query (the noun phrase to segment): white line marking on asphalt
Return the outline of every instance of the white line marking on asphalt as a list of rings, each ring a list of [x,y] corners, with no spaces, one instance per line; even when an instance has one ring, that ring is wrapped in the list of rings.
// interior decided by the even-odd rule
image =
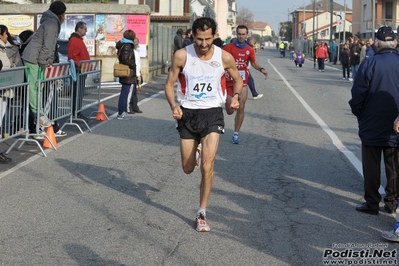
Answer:
[[[332,142],[339,151],[345,155],[350,162],[355,168],[362,177],[362,164],[360,160],[349,150],[343,144],[338,137],[320,117],[313,110],[299,94],[289,83],[285,78],[275,67],[268,58],[268,63],[272,66],[275,71],[282,79],[287,86],[296,97],[309,113],[316,121],[319,125],[327,134],[331,138]]]

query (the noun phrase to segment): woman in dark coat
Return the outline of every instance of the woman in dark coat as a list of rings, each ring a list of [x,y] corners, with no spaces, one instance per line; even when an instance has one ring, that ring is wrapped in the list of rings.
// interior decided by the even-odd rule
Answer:
[[[343,79],[349,79],[350,75],[350,69],[349,62],[350,52],[347,44],[344,44],[343,49],[340,54],[340,60],[342,65],[343,75]]]
[[[116,48],[118,51],[118,59],[121,64],[128,65],[130,69],[130,76],[126,78],[119,78],[119,82],[120,82],[122,86],[118,104],[118,112],[117,119],[122,120],[129,120],[130,118],[126,112],[127,110],[127,100],[131,85],[137,82],[135,57],[134,52],[134,40],[136,36],[135,32],[131,30],[126,30],[124,33],[124,38],[116,44]]]

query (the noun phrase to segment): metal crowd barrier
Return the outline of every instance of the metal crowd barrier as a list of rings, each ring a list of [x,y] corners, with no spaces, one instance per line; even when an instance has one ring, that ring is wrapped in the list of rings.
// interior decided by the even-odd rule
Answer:
[[[90,132],[93,132],[85,120],[79,117],[79,113],[87,109],[100,104],[101,102],[101,78],[102,60],[83,60],[78,63],[77,73],[76,77],[76,81],[74,87],[74,92],[76,96],[72,100],[75,102],[76,110],[72,112],[70,117],[70,121],[64,124],[61,129],[66,125],[72,124],[77,126],[82,134],[83,132],[79,125],[72,121],[79,121],[84,123]],[[90,117],[93,113],[97,113],[101,111],[93,111],[89,116]],[[105,117],[107,115],[104,113]]]
[[[16,138],[13,142],[5,153],[8,154],[19,141],[23,141],[19,147],[21,147],[25,141],[35,142],[44,154],[44,152],[37,140],[32,139],[28,139],[29,131],[28,125],[29,103],[29,78],[24,79],[29,74],[27,67],[17,67],[15,68],[5,69],[0,72],[0,143],[12,139]],[[15,137],[23,137],[21,138],[17,138]]]
[[[50,68],[40,69],[39,73],[38,88],[42,91],[38,95],[37,101],[38,103],[38,110],[36,117],[36,121],[39,121],[40,116],[43,115],[47,116],[53,123],[59,123],[56,121],[70,116],[72,112],[72,99],[73,95],[72,82],[69,72],[69,63],[62,63],[60,64],[55,64]],[[37,135],[42,130],[47,130],[44,128],[39,129],[39,122],[36,122],[36,133],[30,134],[31,135]],[[43,136],[47,138],[53,149],[57,149],[50,139],[47,135]],[[43,108],[43,113],[38,111]]]
[[[30,115],[27,115],[25,121],[27,129],[25,136],[26,137],[18,140],[23,142],[20,146],[27,141],[35,141],[45,158],[47,156],[39,143],[35,138],[39,137],[46,138],[54,150],[56,150],[56,146],[49,137],[45,134],[46,128],[40,128],[40,117],[44,115],[48,117],[53,123],[62,118],[70,116],[71,112],[71,101],[72,97],[71,92],[71,78],[69,74],[69,64],[55,64],[50,68],[39,68],[37,88],[38,91],[37,96],[37,111],[35,116],[33,113],[30,114],[33,121],[29,122]],[[29,97],[28,99],[27,108],[28,108],[26,113],[29,114]],[[13,144],[7,152],[8,153],[14,146]]]

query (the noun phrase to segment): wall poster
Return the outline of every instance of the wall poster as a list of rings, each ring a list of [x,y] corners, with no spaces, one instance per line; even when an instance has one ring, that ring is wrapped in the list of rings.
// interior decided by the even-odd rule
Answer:
[[[96,34],[95,38],[96,44],[96,55],[109,56],[115,56],[117,53],[115,46],[116,43],[123,38],[123,34],[126,30],[130,29],[135,32],[140,44],[139,52],[141,57],[146,57],[146,48],[148,35],[147,31],[148,25],[148,15],[108,15],[100,14],[96,16]]]
[[[11,35],[17,35],[21,33],[22,31],[27,30],[34,30],[34,16],[26,15],[0,15],[0,24],[7,26],[8,30]]]

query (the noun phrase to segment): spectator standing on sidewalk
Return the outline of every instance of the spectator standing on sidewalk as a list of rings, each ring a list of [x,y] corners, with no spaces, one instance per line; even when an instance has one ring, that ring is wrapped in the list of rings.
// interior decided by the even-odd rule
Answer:
[[[317,57],[316,56],[316,52],[319,46],[318,42],[317,41],[314,43],[313,52],[314,68],[316,68]]]
[[[360,63],[358,64],[361,64],[364,60],[365,58],[366,60],[366,52],[367,48],[366,43],[364,40],[362,40],[358,43],[360,43],[361,50],[360,55]]]
[[[186,37],[184,38],[182,46],[183,48],[191,44],[192,42],[193,44],[192,29],[187,29],[186,33]]]
[[[19,51],[21,56],[22,56],[24,50],[32,37],[32,36],[34,32],[31,30],[25,30],[18,35],[20,40],[20,47]]]
[[[9,42],[13,42],[7,28],[5,25],[0,25],[0,54],[1,70],[3,70],[18,66],[22,66],[22,62],[20,56],[18,47]],[[0,138],[2,138],[4,133],[8,133],[10,132],[5,132],[3,127],[4,117],[7,112],[7,108],[10,98],[6,97],[0,97]],[[0,164],[7,164],[13,160],[2,153],[0,153]]]
[[[50,4],[49,9],[44,12],[40,20],[40,26],[32,37],[25,49],[22,56],[25,65],[29,70],[29,95],[30,115],[36,118],[39,116],[39,128],[50,127],[52,123],[44,113],[43,104],[38,105],[38,99],[42,98],[42,89],[38,85],[39,67],[44,68],[52,68],[57,39],[60,33],[61,25],[65,20],[65,15],[66,7],[64,3],[60,1],[56,1]],[[44,72],[43,75],[39,79],[44,79]]]
[[[364,61],[360,66],[358,73],[355,77],[351,92],[352,98],[349,102],[353,114],[357,117],[359,128],[359,134],[362,144],[362,161],[364,181],[364,196],[365,202],[355,208],[357,211],[369,214],[376,215],[379,213],[379,205],[381,198],[379,191],[381,175],[381,156],[383,153],[387,181],[385,189],[384,206],[385,211],[389,213],[395,213],[397,208],[399,188],[398,176],[399,162],[399,137],[395,132],[393,126],[395,120],[399,112],[399,67],[399,54],[396,50],[397,42],[395,35],[391,27],[384,26],[378,29],[376,36],[376,45],[378,49],[377,54]]]
[[[331,46],[331,58],[333,65],[336,65],[337,61],[338,51],[338,47],[335,41],[336,40],[333,40]]]
[[[374,43],[374,40],[371,38],[369,38],[366,43],[367,48],[366,51],[366,57],[370,57],[374,55],[377,51],[377,49]]]
[[[214,165],[220,136],[224,131],[224,119],[222,105],[226,102],[225,71],[228,71],[230,75],[236,82],[230,107],[235,109],[239,108],[239,99],[242,88],[242,81],[236,67],[234,58],[229,53],[212,44],[218,27],[212,18],[203,17],[194,21],[193,25],[194,43],[176,52],[165,86],[166,97],[172,111],[172,116],[177,122],[177,130],[179,130],[181,158],[183,171],[187,174],[193,173],[197,163],[196,154],[200,143],[202,147],[201,178],[199,208],[196,215],[195,227],[198,232],[209,232],[210,228],[206,218],[206,210],[214,180]],[[178,80],[177,96],[180,106],[176,104],[174,84]]]
[[[320,72],[324,72],[325,66],[325,62],[328,58],[328,48],[325,42],[323,41],[321,41],[321,42],[317,49],[316,50],[316,54],[315,54],[317,59],[318,65],[318,69]]]
[[[139,39],[135,37],[134,42],[134,52],[136,67],[136,74],[137,78],[135,83],[133,83],[130,89],[129,96],[128,94],[127,113],[129,114],[142,113],[144,112],[140,110],[138,106],[138,99],[137,92],[139,88],[139,84],[140,86],[140,91],[141,89],[142,78],[141,73],[141,62],[139,52]]]
[[[80,61],[90,60],[90,56],[87,49],[83,39],[87,32],[87,24],[82,21],[78,21],[75,26],[75,32],[72,33],[69,39],[68,46],[68,60],[73,60],[75,65],[75,69],[79,72],[81,71],[78,67]],[[79,81],[79,85],[77,80],[73,82],[73,95],[72,110],[74,117],[83,118],[82,114],[78,111],[82,106],[83,98],[85,87],[85,81],[87,76],[82,75]]]
[[[290,60],[293,61],[294,61],[294,57],[295,49],[293,42],[290,42],[288,48],[290,55]]]
[[[128,116],[127,112],[127,106],[128,96],[130,89],[131,85],[137,83],[136,62],[134,50],[134,40],[137,36],[133,30],[126,30],[123,35],[123,38],[116,44],[116,48],[118,51],[118,55],[119,55],[118,59],[121,64],[128,65],[130,69],[130,76],[125,78],[119,78],[119,82],[122,85],[118,103],[118,111],[117,120],[128,120],[132,119]]]
[[[350,54],[349,49],[347,44],[344,44],[343,49],[340,54],[340,59],[342,67],[343,79],[349,79],[350,75],[349,54]]]
[[[352,77],[348,80],[353,81],[356,77],[356,75],[359,67],[360,61],[360,55],[361,49],[359,41],[359,39],[356,35],[353,39],[353,42],[350,47],[350,64],[352,73]]]
[[[182,48],[183,48],[183,39],[182,34],[183,36],[183,31],[182,29],[178,29],[174,38],[174,53],[178,50]]]

